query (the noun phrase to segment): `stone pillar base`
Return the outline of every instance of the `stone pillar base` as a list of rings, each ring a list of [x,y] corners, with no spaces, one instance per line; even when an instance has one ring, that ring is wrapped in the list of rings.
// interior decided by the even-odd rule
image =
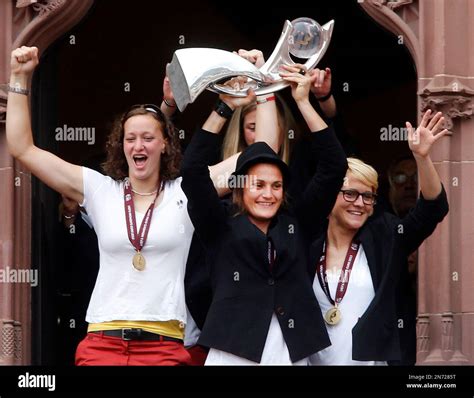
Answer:
[[[473,344],[474,336],[472,332],[474,329],[474,313],[455,314],[449,313],[441,314],[419,315],[417,323],[417,365],[468,365],[474,362],[474,358],[471,357],[470,348]]]

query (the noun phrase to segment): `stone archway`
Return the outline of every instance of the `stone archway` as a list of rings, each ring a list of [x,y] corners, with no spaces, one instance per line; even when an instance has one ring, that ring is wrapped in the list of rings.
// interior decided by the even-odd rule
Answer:
[[[441,110],[448,116],[452,135],[437,146],[433,159],[445,185],[450,201],[451,213],[420,250],[419,271],[418,364],[474,364],[474,340],[471,336],[474,329],[474,271],[469,258],[474,246],[472,198],[474,189],[468,185],[474,176],[474,135],[468,133],[473,131],[474,57],[468,46],[474,39],[474,26],[468,22],[474,17],[474,2],[467,0],[358,0],[362,8],[377,22],[399,37],[408,48],[416,65],[418,77],[418,108],[420,112],[429,107]],[[0,19],[2,28],[0,35],[0,83],[7,83],[10,63],[9,55],[12,48],[23,45],[35,45],[44,50],[81,20],[93,4],[93,0],[0,0]],[[5,138],[5,117],[7,93],[0,89],[0,202],[2,206],[0,218],[0,269],[31,269],[31,177],[7,152]],[[30,286],[23,284],[0,283],[0,365],[18,365],[31,363],[31,319]],[[467,35],[472,40],[459,40]]]
[[[8,83],[11,49],[24,45],[38,47],[41,53],[57,39],[78,23],[86,14],[92,5],[94,0],[2,0],[0,4],[1,27],[0,38],[0,83]],[[5,118],[7,95],[6,90],[0,90],[0,181],[0,203],[2,204],[0,230],[0,268],[4,277],[12,270],[29,270],[31,266],[31,176],[8,153],[5,140]],[[0,365],[25,365],[31,363],[31,288],[29,284],[21,283],[0,283]]]
[[[419,258],[417,341],[417,364],[423,365],[436,364],[474,364],[474,340],[472,336],[474,328],[474,271],[471,263],[472,249],[474,245],[472,200],[474,189],[468,184],[474,178],[474,122],[472,118],[474,102],[474,59],[469,44],[474,38],[474,28],[470,22],[474,15],[474,2],[467,0],[400,0],[396,1],[378,0],[359,0],[360,5],[374,20],[397,36],[400,42],[407,46],[415,63],[418,77],[418,107],[419,115],[428,108],[443,112],[447,118],[448,126],[452,134],[437,145],[432,157],[447,192],[450,204],[450,214],[420,249]]]

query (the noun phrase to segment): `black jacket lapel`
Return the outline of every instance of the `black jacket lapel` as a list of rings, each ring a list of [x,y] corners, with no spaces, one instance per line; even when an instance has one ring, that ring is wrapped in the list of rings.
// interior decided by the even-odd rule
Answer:
[[[377,263],[376,258],[374,237],[372,236],[370,228],[367,228],[367,225],[364,225],[359,231],[356,237],[361,243],[363,247],[368,263],[375,291],[377,291],[380,284],[380,276],[377,267]]]

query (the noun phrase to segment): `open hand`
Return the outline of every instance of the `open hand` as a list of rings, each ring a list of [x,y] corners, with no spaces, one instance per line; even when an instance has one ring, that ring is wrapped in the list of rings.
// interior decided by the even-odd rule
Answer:
[[[408,130],[408,141],[410,149],[415,157],[425,157],[429,155],[432,145],[442,137],[448,133],[448,129],[444,129],[444,124],[445,120],[441,112],[436,113],[432,118],[432,110],[427,110],[423,116],[420,126],[415,131],[410,122],[406,122],[406,126]]]

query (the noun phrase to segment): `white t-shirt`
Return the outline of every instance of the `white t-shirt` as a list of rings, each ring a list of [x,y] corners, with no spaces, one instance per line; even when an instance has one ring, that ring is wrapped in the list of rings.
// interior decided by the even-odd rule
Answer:
[[[84,200],[82,205],[86,210],[97,235],[100,254],[100,268],[85,320],[89,323],[96,323],[117,320],[154,321],[177,320],[186,324],[186,309],[184,289],[184,276],[186,263],[194,229],[187,211],[187,199],[181,188],[181,177],[165,183],[162,202],[154,210],[146,243],[141,252],[146,260],[145,270],[139,272],[131,265],[135,250],[129,240],[125,218],[123,181],[116,181],[95,171],[83,167]],[[141,224],[144,214],[136,212],[137,230]]]
[[[352,359],[352,330],[360,318],[364,313],[375,296],[375,293],[368,263],[362,245],[360,245],[358,253],[356,257],[350,277],[348,286],[344,297],[338,306],[341,312],[341,319],[339,323],[333,326],[326,325],[330,340],[332,345],[312,355],[309,360],[311,365],[386,365],[386,362],[372,361],[357,361]],[[325,314],[332,306],[322,289],[316,274],[312,285],[324,318]],[[327,277],[330,293],[333,301],[340,275],[340,269],[336,272],[327,271]]]
[[[212,348],[210,349],[204,366],[221,365],[276,365],[289,365],[304,366],[308,365],[308,359],[306,358],[292,364],[287,346],[282,333],[280,325],[275,314],[273,314],[267,336],[262,356],[260,363],[254,362],[236,355]]]

